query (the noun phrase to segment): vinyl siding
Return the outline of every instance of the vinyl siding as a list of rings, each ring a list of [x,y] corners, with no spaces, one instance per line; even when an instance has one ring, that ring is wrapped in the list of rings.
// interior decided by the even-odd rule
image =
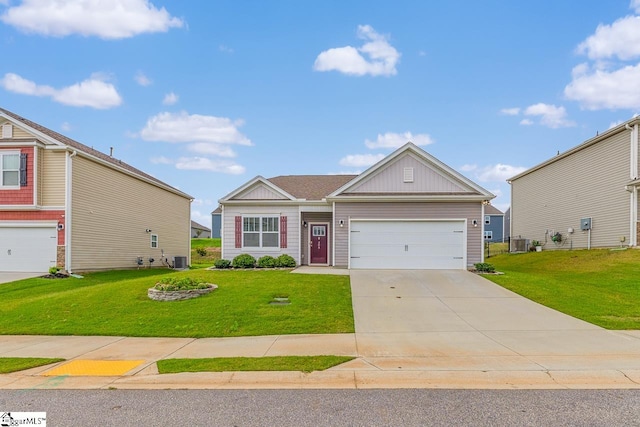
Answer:
[[[271,189],[267,187],[263,184],[259,184],[255,186],[246,190],[240,194],[233,198],[236,200],[280,200],[287,199],[283,196],[275,192]]]
[[[35,137],[29,133],[22,129],[14,125],[10,122],[6,120],[5,120],[0,123],[0,127],[5,124],[11,124],[13,127],[12,134],[13,132],[12,139],[29,139],[33,140]],[[1,133],[0,131],[0,135],[1,137]]]
[[[249,253],[257,259],[263,256],[268,255],[276,257],[282,254],[287,254],[291,256],[299,263],[300,226],[301,224],[298,210],[298,206],[241,206],[225,205],[222,217],[223,218],[222,233],[222,256],[224,259],[231,260],[236,256],[243,253]],[[287,216],[287,248],[235,248],[235,216],[264,216],[266,215],[281,216]]]
[[[576,248],[586,248],[588,244],[588,232],[580,230],[580,219],[584,217],[592,217],[591,247],[611,247],[620,245],[620,238],[624,237],[629,243],[630,223],[630,194],[624,187],[630,180],[630,142],[629,131],[619,133],[512,181],[511,237],[533,239],[546,242],[545,249]],[[561,245],[554,244],[549,237],[552,232],[559,232],[564,236],[568,235],[567,230],[571,227],[576,231]]]
[[[40,162],[41,167],[39,168],[41,203],[44,206],[52,206],[61,207],[65,205],[65,191],[66,169],[66,152],[42,150],[39,150]]]
[[[120,268],[135,268],[137,256],[143,257],[146,266],[150,257],[155,259],[154,266],[160,266],[161,249],[171,263],[173,256],[185,256],[190,263],[190,200],[80,156],[72,157],[71,234],[71,268],[75,271],[81,271]],[[159,248],[150,247],[151,234],[158,234]],[[152,233],[144,232],[151,228]]]
[[[332,214],[324,212],[303,212],[302,221],[306,221],[309,225],[314,222],[321,223],[329,223],[328,234],[328,259],[330,264],[332,261],[332,245],[333,234]],[[301,250],[301,264],[309,265],[309,233],[310,227],[306,228],[301,228],[301,239],[302,243]]]
[[[452,178],[450,179],[440,171],[428,165],[411,155],[408,154],[401,157],[378,173],[360,183],[345,194],[371,193],[417,193],[421,192],[436,193],[463,192],[468,191]],[[413,168],[414,176],[413,182],[404,182],[404,168]]]
[[[349,219],[467,219],[467,264],[470,266],[481,261],[483,248],[482,221],[482,205],[477,202],[451,202],[447,203],[336,203],[334,225],[342,219],[345,223],[344,227],[335,226],[335,265],[339,267],[348,267],[348,247]],[[478,220],[478,226],[473,228],[472,219]]]

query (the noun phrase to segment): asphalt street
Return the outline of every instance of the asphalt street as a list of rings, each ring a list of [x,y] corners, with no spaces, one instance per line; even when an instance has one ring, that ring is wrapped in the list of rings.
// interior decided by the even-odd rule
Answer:
[[[22,390],[0,391],[0,412],[13,411],[47,412],[47,426],[275,426],[467,426],[629,426],[640,425],[640,390],[487,390],[379,389],[375,390],[66,390]]]

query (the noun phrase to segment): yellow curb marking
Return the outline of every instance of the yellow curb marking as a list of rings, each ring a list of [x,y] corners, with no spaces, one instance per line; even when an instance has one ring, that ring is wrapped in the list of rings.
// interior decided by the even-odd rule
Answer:
[[[117,376],[122,375],[145,362],[144,360],[112,360],[108,361],[104,360],[73,360],[43,373],[44,376],[59,376],[63,375],[74,376]]]

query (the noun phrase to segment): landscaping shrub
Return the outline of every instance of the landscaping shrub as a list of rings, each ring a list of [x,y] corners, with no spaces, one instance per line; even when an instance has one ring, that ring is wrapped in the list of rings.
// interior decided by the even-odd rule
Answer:
[[[276,260],[276,265],[277,267],[288,268],[292,268],[296,266],[296,262],[295,262],[294,258],[286,254],[281,254]]]
[[[227,269],[231,267],[231,261],[224,259],[217,259],[214,264],[215,268],[220,269]]]
[[[199,247],[201,248],[196,248],[196,253],[201,256],[206,256],[207,254],[207,250],[205,248]]]
[[[195,289],[204,289],[208,287],[207,283],[202,281],[186,277],[182,278],[166,277],[168,278],[160,278],[157,283],[154,287],[154,289],[164,291],[188,290]]]
[[[492,264],[486,263],[477,263],[473,265],[475,266],[476,271],[481,272],[491,273],[495,272],[495,268]]]
[[[274,268],[276,265],[276,259],[273,257],[268,255],[262,256],[264,257],[259,258],[257,264],[259,268]]]
[[[234,268],[254,268],[256,264],[256,259],[252,256],[248,254],[240,254],[233,259],[232,264]]]

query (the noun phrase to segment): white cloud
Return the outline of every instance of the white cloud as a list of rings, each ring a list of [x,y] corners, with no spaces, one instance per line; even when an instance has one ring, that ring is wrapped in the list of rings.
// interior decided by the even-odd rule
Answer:
[[[71,125],[67,122],[63,122],[61,126],[61,130],[66,131],[70,131],[72,129]]]
[[[507,165],[498,163],[498,164],[486,166],[481,168],[476,165],[464,165],[458,169],[462,171],[467,172],[472,172],[476,180],[483,182],[503,182],[512,177],[526,170],[528,168],[517,166]],[[500,192],[500,190],[496,190],[491,192],[496,195],[500,195],[496,191]]]
[[[141,86],[148,86],[152,84],[152,82],[143,72],[139,71],[140,72],[137,72],[134,78],[137,83]]]
[[[179,99],[178,95],[172,92],[171,92],[167,94],[166,94],[163,99],[163,105],[173,105],[177,103]]]
[[[590,110],[607,109],[635,109],[640,108],[640,64],[633,66],[628,66],[612,71],[600,69],[591,70],[583,64],[573,69],[573,81],[565,87],[564,93],[567,98],[579,102],[582,107]]]
[[[599,25],[595,33],[578,45],[577,52],[581,54],[586,54],[591,60],[611,58],[616,57],[622,60],[628,60],[640,56],[640,16],[628,16],[619,19],[610,25]]]
[[[340,160],[339,163],[341,166],[354,167],[367,167],[373,165],[381,160],[386,156],[383,154],[357,154],[355,155],[348,155]]]
[[[524,111],[524,115],[531,116],[540,117],[540,124],[552,128],[568,127],[575,126],[575,123],[567,119],[567,113],[564,107],[559,107],[549,104],[539,103],[527,107]],[[527,125],[532,123],[522,121],[521,124]]]
[[[640,0],[631,0],[630,4],[630,8],[631,8],[636,12],[634,13],[640,14]]]
[[[78,83],[60,89],[56,89],[47,85],[39,85],[16,74],[12,73],[7,73],[0,81],[1,86],[8,91],[25,95],[50,97],[57,102],[66,105],[82,107],[89,107],[97,109],[106,109],[118,106],[122,103],[122,99],[113,85],[105,81],[105,76],[98,74],[94,74],[90,78]]]
[[[220,44],[218,48],[220,52],[227,53],[234,53],[234,49],[231,48],[223,44]]]
[[[242,166],[232,162],[226,161],[211,160],[211,159],[200,157],[190,157],[192,158],[182,157],[176,161],[176,168],[183,170],[202,170],[237,175],[245,172],[245,168]]]
[[[519,123],[520,125],[529,126],[534,124],[534,122],[530,119],[522,119]]]
[[[217,144],[235,144],[248,146],[252,145],[251,141],[237,129],[244,124],[242,120],[234,121],[228,118],[195,114],[191,115],[184,111],[179,113],[162,112],[150,118],[140,133],[141,138],[148,141],[160,141],[174,143],[196,143],[194,142]]]
[[[202,211],[192,209],[191,212],[191,220],[192,220],[200,224],[209,227],[213,226],[212,225],[212,217],[210,213],[211,212],[200,212]],[[193,206],[193,201],[192,204]]]
[[[172,164],[175,162],[174,161],[166,157],[162,156],[157,156],[159,157],[152,157],[149,161],[153,164]]]
[[[512,108],[505,108],[500,110],[500,113],[504,115],[515,116],[517,116],[520,112],[520,108],[516,107]]]
[[[204,155],[215,155],[221,157],[227,157],[231,158],[236,156],[236,154],[229,146],[225,145],[207,142],[196,142],[188,145],[188,149],[193,152]]]
[[[366,139],[365,144],[369,149],[384,148],[396,148],[400,147],[408,142],[413,142],[415,145],[422,146],[431,144],[435,141],[427,134],[417,134],[413,135],[411,132],[399,133],[393,133],[389,132],[384,134],[378,134],[377,139],[373,141]]]
[[[185,25],[183,20],[171,16],[164,7],[157,8],[147,0],[23,0],[20,5],[8,8],[0,18],[4,23],[13,26],[26,33],[33,33],[47,36],[62,37],[74,34],[85,36],[95,36],[105,39],[119,39],[131,37],[145,33],[167,32],[171,28],[180,28]]]
[[[369,25],[358,25],[357,38],[367,41],[362,46],[357,48],[350,46],[329,49],[320,53],[315,60],[313,68],[316,71],[336,71],[350,75],[362,76],[368,74],[374,76],[389,76],[397,74],[396,66],[401,55],[388,41],[386,36],[379,34]]]

